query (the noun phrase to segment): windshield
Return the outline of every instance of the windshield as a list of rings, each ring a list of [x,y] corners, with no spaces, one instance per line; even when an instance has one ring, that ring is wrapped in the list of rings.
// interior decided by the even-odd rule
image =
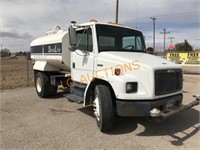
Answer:
[[[117,51],[140,52],[145,52],[145,47],[142,33],[140,31],[136,31],[136,30],[119,27],[104,25],[96,25],[97,34],[97,38],[98,44],[99,52],[106,51]]]

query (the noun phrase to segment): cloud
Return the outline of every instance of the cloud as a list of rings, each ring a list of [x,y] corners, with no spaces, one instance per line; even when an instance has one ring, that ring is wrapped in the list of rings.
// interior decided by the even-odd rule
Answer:
[[[18,34],[20,33],[14,32],[0,32],[1,38],[9,38],[22,39],[32,38],[33,36],[28,33]]]
[[[14,40],[18,39],[21,44],[17,43],[20,50],[27,50],[31,41],[36,37],[42,36],[51,28],[56,25],[58,25],[65,29],[70,25],[70,21],[74,20],[78,23],[86,22],[93,18],[98,20],[100,22],[104,22],[115,21],[115,0],[47,0],[33,0],[29,1],[25,0],[2,0],[2,26],[1,24],[2,31],[0,39],[6,47],[10,47],[14,50],[16,48]],[[156,23],[157,41],[161,40],[163,36],[158,33],[162,31],[162,28],[166,28],[175,36],[177,41],[184,39],[189,35],[184,31],[194,31],[193,37],[191,33],[189,38],[196,39],[200,37],[195,30],[198,30],[199,22],[200,4],[199,0],[151,0],[119,0],[119,23],[121,23],[132,27],[136,27],[144,32],[145,36],[149,39],[149,43],[151,46],[152,36],[152,21],[149,17],[153,16],[157,17]],[[194,40],[193,43],[198,42]]]

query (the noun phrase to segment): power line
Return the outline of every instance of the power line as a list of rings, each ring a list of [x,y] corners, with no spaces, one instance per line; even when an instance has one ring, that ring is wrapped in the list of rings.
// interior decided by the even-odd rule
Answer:
[[[200,14],[200,12],[183,12],[181,13],[169,14],[157,15],[162,17],[163,16],[178,16],[189,15],[196,14]]]
[[[103,21],[106,22],[108,18],[108,17],[107,13],[108,15],[108,11],[111,3],[111,0],[108,0],[108,1],[104,3],[105,7],[105,11],[104,9],[103,13],[104,11],[103,16],[107,16],[106,17],[103,18]]]
[[[156,15],[157,19],[159,17],[164,17],[167,16],[165,17],[170,16],[180,16],[187,15],[200,14],[200,12],[184,12],[180,13],[168,14],[159,15]],[[130,21],[134,21],[147,19],[151,17],[152,16],[147,17],[137,18],[133,20],[129,20],[123,22],[125,23]]]

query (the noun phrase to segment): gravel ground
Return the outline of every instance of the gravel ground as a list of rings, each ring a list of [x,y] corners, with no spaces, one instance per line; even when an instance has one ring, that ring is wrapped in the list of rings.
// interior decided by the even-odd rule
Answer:
[[[199,114],[200,109],[199,105],[172,118],[161,123],[150,122],[145,118],[128,118],[116,117],[115,128],[111,131],[106,133],[101,133],[98,129],[90,107],[84,109],[81,104],[70,102],[64,97],[63,93],[59,93],[56,97],[47,99],[42,99],[37,96],[34,87],[29,88],[22,88],[11,90],[1,91],[1,104],[0,102],[1,110],[0,129],[1,145],[0,149],[7,150],[5,149],[44,150],[50,150],[57,149],[61,150],[72,149],[104,149],[128,149],[132,150],[135,149],[140,150],[148,149],[152,150],[173,149],[180,149],[178,150],[187,149],[200,149]],[[196,75],[184,75],[184,105],[195,99],[191,96],[194,94],[200,93],[199,88],[200,76]]]

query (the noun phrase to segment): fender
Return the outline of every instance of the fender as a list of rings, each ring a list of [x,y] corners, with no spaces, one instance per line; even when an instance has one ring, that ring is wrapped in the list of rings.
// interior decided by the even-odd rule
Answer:
[[[59,71],[59,69],[54,67],[55,66],[50,65],[47,61],[35,61],[33,68],[34,70],[45,71]]]
[[[87,84],[84,94],[84,101],[83,106],[85,107],[91,104],[90,97],[92,93],[93,95],[94,90],[96,85],[101,84],[107,85],[109,88],[112,96],[115,101],[116,97],[116,96],[114,91],[112,87],[108,81],[100,79],[94,78],[93,79],[89,84]]]

